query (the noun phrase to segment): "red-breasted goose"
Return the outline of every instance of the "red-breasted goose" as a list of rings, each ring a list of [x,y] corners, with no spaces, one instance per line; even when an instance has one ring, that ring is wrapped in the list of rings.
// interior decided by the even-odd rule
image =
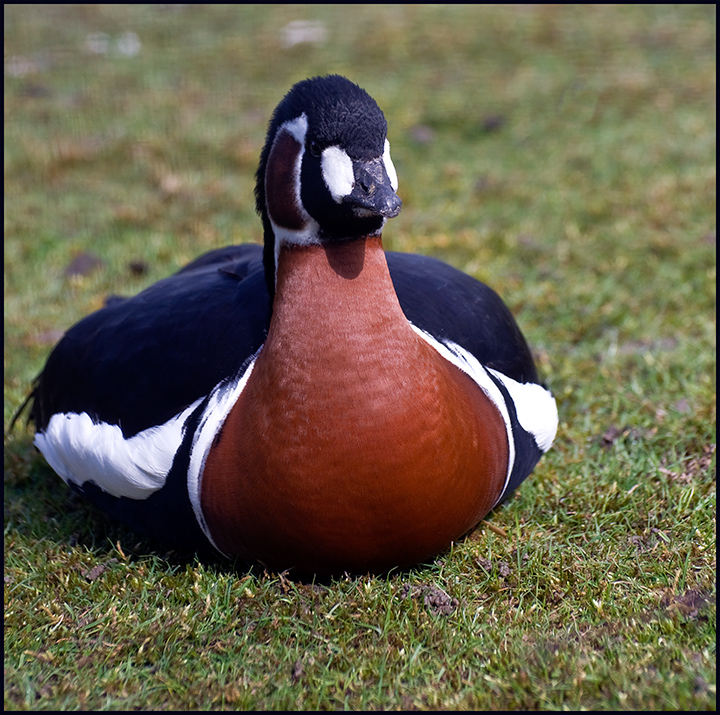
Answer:
[[[197,549],[210,545],[229,557],[259,561],[271,568],[320,573],[379,571],[411,565],[437,554],[469,530],[526,478],[554,439],[558,417],[554,398],[539,382],[528,346],[508,309],[492,289],[440,261],[419,255],[384,252],[380,236],[387,219],[397,216],[401,207],[383,112],[362,88],[335,74],[298,82],[280,102],[270,123],[257,174],[256,203],[264,226],[264,246],[244,245],[214,250],[132,298],[115,300],[70,328],[51,354],[31,396],[36,445],[62,480],[109,514],[175,547]]]

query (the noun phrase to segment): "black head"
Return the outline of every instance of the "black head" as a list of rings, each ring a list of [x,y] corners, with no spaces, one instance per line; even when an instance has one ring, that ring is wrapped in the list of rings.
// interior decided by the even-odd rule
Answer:
[[[397,177],[390,158],[385,117],[373,98],[357,85],[338,74],[304,80],[294,85],[277,107],[270,122],[266,143],[261,154],[255,191],[257,209],[263,220],[265,236],[265,267],[271,294],[274,287],[275,260],[280,243],[303,245],[351,239],[380,233],[386,220],[399,214],[401,202],[396,193]]]

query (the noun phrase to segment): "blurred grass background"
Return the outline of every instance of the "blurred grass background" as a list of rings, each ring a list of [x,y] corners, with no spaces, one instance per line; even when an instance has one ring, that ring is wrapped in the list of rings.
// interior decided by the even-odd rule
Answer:
[[[452,709],[711,709],[715,707],[715,542],[716,18],[714,6],[407,5],[5,5],[5,707],[12,709],[255,708]],[[404,207],[384,231],[386,248],[434,254],[492,285],[511,306],[559,403],[561,423],[556,445],[514,497],[469,536],[432,562],[406,573],[302,585],[281,576],[161,553],[76,500],[33,450],[31,431],[6,427],[63,330],[95,308],[111,293],[133,294],[211,247],[262,239],[253,199],[254,172],[271,111],[295,80],[332,72],[342,73],[368,90],[385,112]]]

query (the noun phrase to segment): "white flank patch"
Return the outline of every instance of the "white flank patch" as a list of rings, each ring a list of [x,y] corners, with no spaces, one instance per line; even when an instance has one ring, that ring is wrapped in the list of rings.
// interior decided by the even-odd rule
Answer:
[[[515,446],[512,425],[506,403],[500,390],[490,377],[485,367],[471,353],[460,346],[450,341],[442,343],[432,336],[408,321],[415,332],[427,342],[443,357],[469,376],[481,389],[499,410],[505,424],[508,441],[508,466],[505,483],[500,495],[504,495],[515,462]]]
[[[353,168],[353,162],[344,150],[337,146],[329,146],[323,151],[321,160],[323,179],[335,202],[340,203],[344,197],[351,193],[355,182]]]
[[[213,539],[203,515],[201,504],[201,493],[202,477],[207,457],[216,436],[242,392],[253,369],[257,357],[262,349],[262,346],[251,358],[247,367],[244,372],[232,381],[222,383],[214,389],[209,398],[193,437],[188,470],[188,494],[197,520],[204,533],[216,549],[222,553]]]
[[[79,486],[91,481],[112,496],[143,500],[163,487],[177,451],[182,441],[185,421],[202,400],[198,400],[164,424],[143,430],[129,439],[125,439],[119,426],[94,422],[87,413],[63,413],[53,415],[44,431],[35,435],[34,443],[57,474],[67,483],[71,482]]]
[[[382,157],[384,165],[394,191],[397,192],[398,188],[398,177],[390,155],[390,147],[389,142],[386,138],[385,143],[383,157]]]
[[[487,369],[502,382],[508,391],[515,405],[518,421],[527,432],[531,433],[542,452],[547,452],[553,443],[558,427],[558,414],[556,402],[552,394],[540,385],[535,383],[520,383],[497,371],[489,368]]]

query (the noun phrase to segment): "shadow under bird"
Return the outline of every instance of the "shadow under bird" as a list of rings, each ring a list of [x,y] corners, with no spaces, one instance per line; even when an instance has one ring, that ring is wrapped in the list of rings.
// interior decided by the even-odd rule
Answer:
[[[323,574],[374,571],[412,565],[441,552],[478,522],[528,476],[554,438],[558,422],[555,400],[539,381],[529,348],[509,310],[488,286],[431,257],[383,251],[381,234],[387,220],[401,212],[397,175],[391,162],[385,115],[362,88],[339,75],[303,80],[292,87],[273,113],[257,174],[256,201],[264,229],[264,246],[246,244],[214,250],[133,297],[115,300],[70,328],[51,353],[30,397],[36,445],[52,468],[71,488],[128,526],[180,549],[213,548],[232,558],[258,561],[273,569]]]

